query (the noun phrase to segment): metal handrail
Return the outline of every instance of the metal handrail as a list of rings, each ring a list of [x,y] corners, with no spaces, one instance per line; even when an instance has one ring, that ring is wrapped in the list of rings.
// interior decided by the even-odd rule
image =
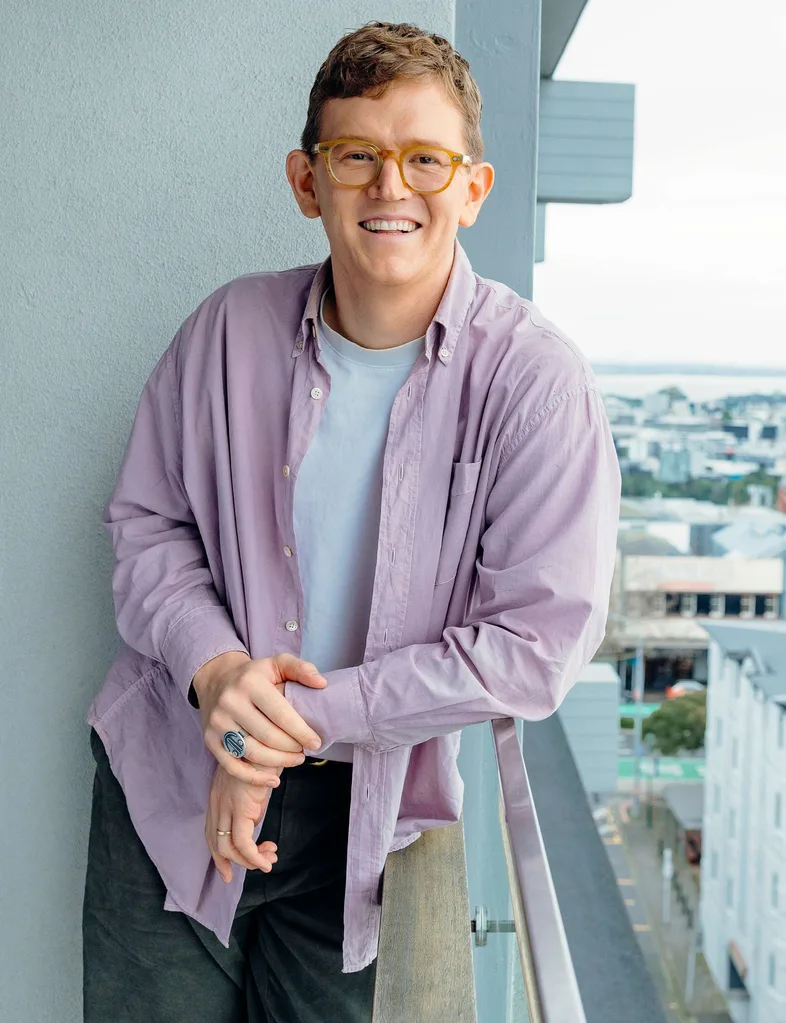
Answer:
[[[519,950],[531,1023],[587,1023],[539,825],[515,721],[507,718],[491,721],[501,787],[501,809],[504,813],[503,835]]]

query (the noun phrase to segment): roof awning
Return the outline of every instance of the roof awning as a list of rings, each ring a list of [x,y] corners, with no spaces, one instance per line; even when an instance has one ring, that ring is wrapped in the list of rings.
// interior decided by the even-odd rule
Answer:
[[[662,795],[666,803],[680,826],[685,830],[698,830],[702,828],[703,816],[704,782],[684,783],[668,785],[663,788]]]
[[[541,16],[541,77],[552,77],[570,39],[588,0],[543,0]]]

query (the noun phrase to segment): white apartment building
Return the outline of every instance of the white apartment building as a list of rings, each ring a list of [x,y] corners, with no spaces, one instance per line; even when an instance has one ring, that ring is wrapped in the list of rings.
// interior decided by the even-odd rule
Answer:
[[[766,622],[703,622],[710,636],[705,789],[701,871],[701,919],[704,955],[715,980],[727,996],[730,1013],[735,1023],[786,1023],[786,620]]]

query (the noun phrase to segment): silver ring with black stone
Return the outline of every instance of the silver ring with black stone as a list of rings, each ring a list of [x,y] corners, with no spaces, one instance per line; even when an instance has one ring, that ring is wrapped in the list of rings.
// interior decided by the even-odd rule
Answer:
[[[246,751],[245,737],[249,734],[239,727],[235,730],[229,730],[223,734],[222,744],[227,753],[237,759],[244,758]]]

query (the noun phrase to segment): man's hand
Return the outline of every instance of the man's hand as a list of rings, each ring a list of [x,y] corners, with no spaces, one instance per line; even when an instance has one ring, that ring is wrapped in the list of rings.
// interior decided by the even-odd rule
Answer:
[[[267,776],[266,786],[244,783],[229,774],[218,764],[211,787],[205,830],[206,840],[215,864],[223,880],[228,883],[232,880],[232,861],[247,869],[260,869],[268,873],[277,859],[275,843],[267,841],[258,846],[253,839],[253,830],[261,819],[272,788],[279,784],[280,767],[269,769],[264,772]],[[218,831],[230,831],[231,835],[220,835]]]
[[[289,704],[284,695],[285,681],[295,681],[313,688],[323,688],[327,683],[313,664],[286,653],[267,658],[252,659],[240,651],[232,651],[220,655],[203,665],[194,677],[193,683],[198,699],[205,744],[225,771],[238,780],[254,785],[267,786],[271,772],[263,769],[294,766],[304,761],[303,747],[317,750],[322,744],[321,739]],[[240,725],[247,734],[245,758],[236,760],[222,746],[223,734],[229,730],[236,730]]]

